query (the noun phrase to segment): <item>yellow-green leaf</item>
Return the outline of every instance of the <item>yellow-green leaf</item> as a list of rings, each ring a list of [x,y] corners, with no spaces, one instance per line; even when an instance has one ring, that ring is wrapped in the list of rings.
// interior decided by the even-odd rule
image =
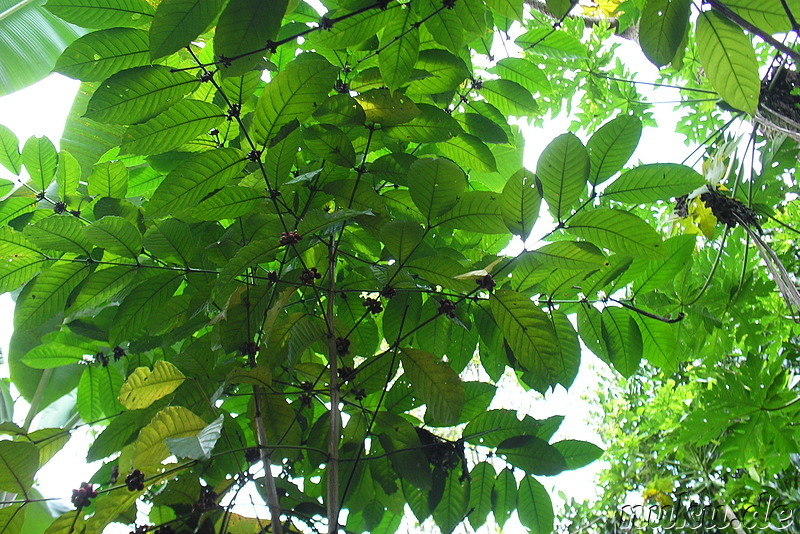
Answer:
[[[152,371],[146,367],[139,367],[132,373],[121,387],[119,395],[119,401],[126,409],[130,410],[146,408],[156,401],[172,393],[183,383],[185,377],[177,367],[165,360],[157,360]]]

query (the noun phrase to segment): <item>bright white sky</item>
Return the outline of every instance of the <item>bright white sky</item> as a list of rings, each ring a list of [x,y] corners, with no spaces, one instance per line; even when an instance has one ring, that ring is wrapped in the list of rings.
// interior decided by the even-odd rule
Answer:
[[[599,381],[598,369],[604,375],[608,374],[607,367],[588,351],[584,350],[579,374],[573,387],[567,392],[560,388],[543,399],[536,393],[518,391],[512,395],[499,395],[492,407],[515,408],[541,419],[554,415],[567,415],[555,439],[579,439],[600,444],[599,438],[587,423],[592,405],[587,399],[592,397]],[[22,91],[0,98],[0,122],[16,133],[22,145],[30,135],[47,136],[57,145],[71,103],[79,83],[56,74]],[[83,458],[89,437],[85,435],[74,438],[63,452],[48,465],[39,475],[41,489],[45,497],[64,497],[67,501],[72,489],[91,475],[98,466],[83,466],[77,459]],[[674,133],[675,118],[672,114],[673,105],[657,106],[656,117],[659,129],[647,128],[632,161],[652,162],[680,162],[689,152],[680,136]],[[540,480],[551,489],[559,490],[578,500],[595,497],[597,489],[592,479],[604,464],[597,462],[583,469]],[[534,170],[540,153],[553,138],[567,131],[570,120],[560,117],[548,123],[547,129],[524,128],[527,140],[525,165]],[[621,39],[619,54],[626,64],[637,70],[636,79],[642,81],[654,82],[658,71],[644,58],[636,44]],[[12,325],[13,303],[8,294],[0,296],[0,349],[6,354]],[[659,89],[652,96],[653,101],[670,101],[679,99],[677,90]],[[15,178],[0,167],[0,177],[8,179]],[[0,376],[7,376],[7,366],[1,365]],[[555,506],[559,506],[559,497],[551,491]],[[642,92],[647,96],[653,93],[641,85]],[[24,403],[19,403],[16,410],[22,412]],[[24,413],[17,413],[17,419],[24,418]],[[521,242],[515,247],[521,251]]]

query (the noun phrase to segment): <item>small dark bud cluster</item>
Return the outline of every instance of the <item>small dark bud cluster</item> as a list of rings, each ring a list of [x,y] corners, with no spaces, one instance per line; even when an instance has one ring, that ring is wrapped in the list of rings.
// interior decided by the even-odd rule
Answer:
[[[91,484],[84,482],[82,482],[79,488],[74,490],[71,499],[72,504],[78,509],[86,507],[91,504],[90,499],[97,497],[97,493]]]
[[[41,192],[37,192],[36,197],[37,200],[44,200],[46,196],[45,192],[43,191],[39,191]]]
[[[349,353],[350,344],[351,344],[350,340],[345,338],[337,337],[335,341],[335,345],[336,351],[339,356],[343,356]]]
[[[95,355],[94,359],[95,363],[100,363],[103,367],[107,367],[110,361],[108,357],[105,353],[106,352],[99,352]]]
[[[303,270],[300,275],[300,283],[304,285],[313,285],[316,279],[321,279],[321,275],[314,266],[313,268]]]
[[[380,295],[385,298],[390,299],[391,299],[397,295],[397,291],[394,287],[387,285],[381,290]]]
[[[267,280],[268,280],[273,283],[277,283],[279,279],[276,271],[269,271],[266,276]]]
[[[258,162],[262,153],[262,152],[258,150],[251,150],[246,156],[249,161],[254,162]]]
[[[213,491],[207,488],[203,488],[200,493],[200,497],[196,503],[192,507],[192,512],[205,512],[217,508],[217,494]]]
[[[211,128],[208,132],[208,136],[209,135],[213,137],[217,137],[220,133],[219,129],[215,128]]]
[[[198,78],[200,82],[209,82],[213,80],[213,73],[212,73],[208,71],[205,71],[200,74]]]
[[[130,473],[126,476],[125,483],[129,491],[133,492],[136,491],[144,491],[144,484],[145,476],[140,470],[136,469]]]
[[[479,79],[473,79],[472,82],[472,88],[476,90],[478,90],[482,89],[483,85],[483,80]]]
[[[334,21],[325,16],[324,16],[320,18],[319,23],[319,28],[323,30],[327,30],[329,31],[333,28]]]
[[[166,526],[162,526],[155,530],[154,534],[176,534],[176,532],[173,527],[172,527],[168,525],[164,525]]]
[[[237,103],[233,103],[230,107],[227,114],[227,120],[230,121],[234,119],[239,117],[241,112],[241,105]]]
[[[53,209],[56,214],[61,214],[67,211],[67,204],[61,201],[58,201],[54,204]]]
[[[338,369],[338,375],[341,382],[347,382],[352,380],[355,376],[355,371],[352,367],[344,366]]]
[[[115,346],[113,349],[113,357],[115,361],[119,361],[121,359],[126,356],[126,351],[119,346]]]
[[[145,534],[153,527],[151,527],[147,525],[140,525],[135,527],[134,531],[133,531],[129,534]]]
[[[245,450],[245,459],[250,465],[257,463],[260,459],[260,451],[258,447],[253,447]]]
[[[455,318],[456,304],[449,300],[445,299],[439,303],[438,313],[444,315],[448,316],[450,318]]]
[[[362,304],[369,312],[373,314],[377,314],[384,310],[380,301],[381,300],[370,298],[366,298]]]
[[[362,401],[366,397],[366,393],[363,387],[361,388],[354,388],[354,389],[350,391],[356,401],[358,402]]]
[[[81,211],[79,210],[69,210],[69,213],[75,217],[80,217],[81,215]]]
[[[491,275],[488,274],[480,278],[476,279],[476,283],[480,288],[490,292],[496,287],[496,283]]]
[[[334,88],[337,93],[344,94],[349,94],[350,90],[349,84],[341,80],[337,80],[334,86]]]
[[[292,245],[298,243],[302,239],[301,235],[295,231],[291,231],[289,232],[282,232],[280,236],[280,245]]]
[[[218,60],[220,64],[221,64],[225,67],[230,67],[232,64],[232,59],[227,57],[228,56],[220,55]]]
[[[456,4],[456,0],[443,0],[442,5],[444,8],[453,10]]]
[[[248,341],[241,346],[239,350],[242,355],[247,356],[255,356],[258,351],[258,344],[253,341]]]

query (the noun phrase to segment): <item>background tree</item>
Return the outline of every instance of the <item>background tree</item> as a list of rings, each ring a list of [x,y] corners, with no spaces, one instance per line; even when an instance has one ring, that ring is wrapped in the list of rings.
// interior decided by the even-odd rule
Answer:
[[[553,530],[553,502],[538,478],[581,467],[603,451],[589,442],[552,440],[562,418],[539,420],[508,410],[487,410],[508,368],[523,387],[541,392],[572,385],[580,360],[580,340],[626,379],[638,373],[643,357],[666,373],[725,362],[731,386],[748,399],[761,376],[772,380],[759,409],[777,412],[760,423],[757,454],[774,450],[775,462],[757,466],[776,474],[795,447],[788,377],[775,341],[796,336],[793,279],[780,264],[789,262],[796,145],[784,136],[766,139],[756,129],[743,145],[728,129],[750,115],[771,132],[794,133],[792,107],[779,106],[792,92],[792,67],[773,61],[762,92],[758,70],[776,49],[794,59],[794,50],[771,36],[796,27],[792,2],[777,0],[757,9],[742,1],[692,6],[689,1],[604,2],[588,15],[613,18],[616,32],[638,24],[642,49],[669,82],[685,89],[683,132],[706,147],[705,165],[639,164],[625,170],[652,111],[614,55],[609,23],[587,24],[574,1],[547,1],[548,13],[527,12],[522,1],[443,0],[324,2],[324,16],[303,1],[49,0],[43,10],[88,32],[65,48],[54,70],[83,81],[57,150],[45,137],[20,142],[8,128],[0,130],[0,164],[21,179],[4,183],[0,214],[0,290],[18,292],[9,362],[14,389],[32,405],[25,418],[6,409],[0,443],[3,532],[100,532],[111,522],[134,523],[144,503],[153,505],[139,532],[395,532],[406,509],[448,532],[465,521],[478,529],[490,513],[501,526],[513,512],[534,533]],[[32,503],[35,474],[83,423],[98,431],[86,458],[105,462],[91,480],[76,484],[72,510],[51,521]],[[544,121],[581,97],[574,130],[558,137],[544,149],[534,172],[522,167],[523,139],[510,117]],[[683,426],[724,433],[746,415],[727,418],[710,392]],[[76,390],[73,417],[61,428],[31,428],[35,414]],[[259,518],[243,517],[230,509],[245,488],[254,488],[266,503]],[[502,253],[515,235],[527,243],[518,257]],[[750,249],[760,223],[766,233],[757,256]],[[748,361],[747,381],[731,371],[737,362]],[[539,241],[528,239],[536,225],[550,227]],[[673,204],[684,225],[676,231]],[[752,34],[767,42],[754,48]]]

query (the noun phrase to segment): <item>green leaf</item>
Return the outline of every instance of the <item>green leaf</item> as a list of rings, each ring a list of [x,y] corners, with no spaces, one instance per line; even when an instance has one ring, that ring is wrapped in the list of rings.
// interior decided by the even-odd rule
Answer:
[[[446,158],[422,158],[414,162],[409,169],[409,191],[415,204],[428,221],[445,213],[454,207],[458,200],[460,194],[465,190],[467,183],[465,174],[456,164]]]
[[[606,265],[606,258],[598,248],[590,243],[569,241],[560,241],[544,245],[534,250],[522,254],[535,257],[537,266],[542,266],[552,269],[577,270],[596,270]],[[517,275],[516,268],[513,275]]]
[[[643,355],[650,363],[668,373],[677,371],[679,362],[690,357],[682,352],[677,340],[677,333],[674,326],[660,321],[647,318],[637,315],[636,318],[642,338]]]
[[[405,262],[407,268],[420,276],[432,285],[437,285],[458,291],[466,292],[474,287],[474,282],[456,279],[455,277],[463,273],[464,269],[457,261],[446,257],[438,256],[428,256]]]
[[[470,443],[487,447],[497,447],[508,439],[523,436],[536,436],[546,440],[550,438],[546,436],[537,436],[543,427],[542,421],[536,420],[529,416],[524,416],[522,420],[518,419],[516,412],[512,410],[502,409],[494,409],[482,413],[469,422],[463,432],[464,440]]]
[[[392,453],[389,458],[398,475],[416,488],[423,490],[430,490],[432,485],[430,469],[427,458],[420,448],[421,444],[415,428],[407,421],[397,415],[386,412],[380,412],[376,420],[378,430],[377,434],[383,448],[388,452]]]
[[[502,528],[517,506],[517,484],[513,472],[507,467],[498,474],[493,487],[491,497],[493,514],[496,522]]]
[[[433,143],[445,141],[459,134],[461,129],[458,123],[454,118],[437,107],[427,104],[417,104],[420,114],[408,122],[399,125],[387,127],[383,129],[384,134],[394,139],[420,143]]]
[[[77,191],[81,176],[81,170],[79,162],[67,151],[63,150],[59,154],[58,165],[57,169],[56,180],[58,187],[58,197],[63,200],[75,194]]]
[[[604,190],[603,196],[621,202],[638,204],[654,202],[658,200],[664,200],[690,193],[706,183],[705,178],[697,172],[689,167],[678,164],[664,163],[666,164],[657,164],[641,165],[624,173]]]
[[[33,484],[33,478],[39,466],[39,452],[35,445],[29,443],[4,440],[0,442],[0,480],[0,490],[14,494],[25,496]]]
[[[73,313],[80,310],[99,307],[107,303],[132,283],[136,276],[137,266],[128,266],[118,265],[95,270],[85,279],[69,307],[66,313]]]
[[[521,237],[523,241],[527,240],[538,218],[541,204],[542,197],[538,189],[535,176],[526,169],[522,169],[509,178],[504,187],[501,197],[501,211],[503,220],[509,231]]]
[[[144,0],[48,0],[45,7],[55,15],[67,21],[82,27],[99,29],[117,27],[141,27],[151,22],[154,12],[153,8]]]
[[[466,133],[460,133],[455,137],[436,145],[436,149],[442,154],[469,169],[481,172],[495,172],[497,169],[495,158],[490,149],[478,138]]]
[[[596,186],[620,171],[633,154],[638,145],[642,131],[642,125],[640,119],[634,115],[621,115],[606,123],[595,132],[589,140],[586,146],[589,154],[591,170],[589,180],[591,184]]]
[[[83,347],[61,344],[63,343],[50,342],[35,347],[26,353],[22,360],[25,365],[35,369],[45,369],[58,367],[83,362],[90,351]]]
[[[558,383],[565,371],[555,334],[551,323],[546,314],[531,301],[520,293],[504,290],[496,290],[491,296],[489,301],[492,314],[515,357],[524,368],[533,372],[544,381],[552,385]]]
[[[38,191],[45,191],[50,184],[54,179],[58,158],[56,150],[52,142],[47,137],[31,137],[26,141],[22,151],[21,160],[31,178],[32,186]]]
[[[150,51],[152,59],[157,59],[177,51],[189,45],[191,41],[210,27],[225,4],[224,0],[162,0],[157,7],[149,31]]]
[[[155,362],[152,372],[148,367],[138,367],[129,376],[119,391],[119,401],[125,409],[132,410],[147,408],[156,401],[174,392],[185,381],[185,376],[172,364],[162,359]]]
[[[527,52],[555,59],[587,59],[587,48],[577,39],[563,31],[554,31],[550,28],[538,28],[526,32],[515,40],[516,44],[522,47]]]
[[[165,260],[174,261],[187,265],[194,255],[194,237],[190,228],[186,223],[173,218],[153,222],[143,237],[143,243],[146,249],[156,256]]]
[[[146,214],[149,218],[158,218],[185,208],[197,206],[208,194],[221,188],[226,184],[243,169],[246,162],[244,153],[237,149],[229,148],[224,148],[199,154],[185,161],[168,174],[153,194],[145,210]]]
[[[583,467],[595,461],[601,457],[604,451],[598,446],[588,442],[577,440],[563,440],[552,444],[554,448],[560,452],[566,461],[567,465],[567,469],[571,470]]]
[[[120,198],[124,198],[127,192],[129,175],[128,170],[121,161],[112,161],[95,164],[87,180],[89,194],[102,197]]]
[[[474,466],[470,472],[471,483],[470,484],[470,493],[469,508],[473,511],[468,517],[471,527],[476,530],[486,522],[487,515],[492,509],[492,493],[494,486],[496,476],[495,469],[491,464],[486,461],[481,461]]]
[[[22,161],[19,149],[19,141],[16,135],[7,127],[0,125],[0,165],[2,165],[14,174],[18,176],[21,170]]]
[[[160,465],[161,461],[168,457],[170,453],[166,443],[166,439],[173,438],[194,437],[208,426],[204,421],[185,407],[175,406],[170,406],[159,411],[149,424],[142,429],[133,445],[134,450],[131,462],[131,467],[136,466],[137,468]]]
[[[573,6],[572,0],[547,0],[546,3],[548,9],[556,18],[560,18],[565,16],[570,11]]]
[[[328,124],[317,124],[306,128],[303,132],[304,141],[307,148],[321,160],[325,160],[337,165],[344,167],[351,168],[355,166],[356,155],[352,143],[345,133],[338,127]]]
[[[89,366],[84,369],[79,382],[77,393],[77,406],[80,417],[85,421],[95,421],[107,416],[117,415],[122,408],[116,398],[116,394],[123,382],[123,378],[118,369],[113,366]]]
[[[512,20],[521,21],[523,13],[523,2],[520,0],[488,0],[487,4],[494,12],[501,16]]]
[[[641,15],[640,26],[640,45],[646,57],[657,67],[661,67],[670,63],[676,55],[686,33],[688,24],[691,4],[691,0],[647,0]]]
[[[326,15],[330,20],[341,16],[350,15],[334,24],[330,31],[314,32],[308,36],[309,42],[314,48],[319,46],[333,50],[338,50],[358,45],[371,38],[375,37],[388,22],[393,14],[388,10],[367,9],[360,13],[353,13],[342,10],[330,12]]]
[[[561,365],[563,373],[558,382],[567,389],[572,385],[578,372],[581,358],[581,350],[578,336],[570,321],[564,313],[553,309],[550,313],[550,317],[557,340],[561,359]]]
[[[725,5],[746,20],[770,34],[779,33],[785,33],[791,31],[791,22],[788,17],[782,0],[762,0],[758,2],[753,2],[745,0],[727,0]],[[794,1],[785,2],[797,21],[800,11],[800,6]]]
[[[558,136],[543,151],[538,161],[536,174],[542,185],[544,199],[547,203],[550,211],[557,220],[561,221],[568,214],[570,209],[580,197],[584,195],[590,168],[590,161],[588,153],[581,141],[574,134],[569,133]]]
[[[85,81],[101,81],[122,70],[148,65],[150,63],[148,35],[144,30],[125,28],[113,28],[90,33],[81,37],[68,46],[56,62],[54,70],[69,77]]]
[[[522,58],[507,57],[500,60],[490,71],[504,79],[509,80],[518,84],[530,92],[534,93],[549,94],[552,90],[550,83],[544,70],[537,65],[530,61]]]
[[[88,267],[84,264],[78,263],[66,263],[56,265],[41,273],[24,288],[17,301],[14,311],[14,328],[31,330],[54,318],[64,310],[69,296],[72,291],[89,273]]]
[[[264,47],[266,42],[276,40],[283,16],[287,9],[287,0],[229,0],[218,20],[214,41],[214,49],[217,57],[235,57]],[[260,59],[260,55],[251,53],[250,57],[238,58],[230,67],[224,68],[223,75],[230,76],[241,74],[254,67]]]
[[[144,425],[150,421],[154,413],[153,409],[147,410],[128,411],[123,412],[113,419],[109,425],[100,433],[90,445],[87,452],[86,460],[90,462],[105,458],[120,450],[132,440],[134,436]]]
[[[462,194],[454,207],[438,219],[437,225],[486,234],[507,234],[508,230],[504,222],[502,212],[502,199],[500,194],[485,191],[467,191]]]
[[[75,253],[88,256],[92,248],[84,233],[85,224],[75,217],[54,215],[43,219],[32,225],[27,226],[24,231],[25,236],[38,246],[44,249]]]
[[[168,108],[185,95],[194,90],[199,82],[196,77],[187,72],[171,72],[171,68],[161,65],[152,65],[133,68],[116,73],[99,85],[90,99],[84,116],[102,123],[119,124],[135,124],[149,119]]]
[[[550,497],[544,486],[534,478],[526,475],[520,482],[517,497],[517,509],[520,522],[531,532],[535,534],[550,534],[553,530],[555,516]]]
[[[460,471],[453,469],[449,471],[445,481],[441,499],[436,507],[433,511],[433,517],[443,534],[449,534],[464,520],[468,510],[470,494],[470,484],[460,480]]]
[[[660,249],[661,239],[658,233],[642,219],[628,212],[613,209],[601,208],[597,208],[579,213],[571,219],[566,229],[569,233],[585,239],[601,247],[623,254],[634,256],[663,256]]]
[[[456,119],[464,131],[486,143],[509,143],[509,138],[504,129],[490,119],[476,113],[465,113],[463,114],[455,113],[451,116]]]
[[[109,336],[110,345],[118,345],[124,341],[135,339],[144,332],[151,318],[169,299],[174,293],[183,278],[183,272],[165,272],[151,277],[135,287],[131,293],[122,300],[110,329]]]
[[[209,198],[201,202],[195,209],[190,212],[191,216],[199,220],[208,221],[213,221],[227,219],[233,219],[249,213],[264,200],[264,196],[255,189],[248,187],[227,186]]]
[[[488,102],[498,108],[503,114],[518,117],[529,116],[537,111],[538,107],[531,94],[531,92],[519,84],[513,81],[505,79],[483,81],[481,92]]]
[[[607,307],[601,314],[603,340],[607,348],[610,362],[618,372],[627,378],[634,374],[637,370],[643,353],[642,344],[642,337],[636,322],[628,310],[618,307]]]
[[[386,89],[375,89],[357,95],[355,99],[365,112],[367,122],[380,124],[384,127],[388,127],[409,122],[420,114],[420,109],[410,98],[397,91],[393,93]]]
[[[456,13],[447,9],[435,11],[430,18],[426,18],[424,23],[425,27],[433,37],[435,41],[454,54],[459,54],[463,48],[465,36],[461,22]]]
[[[676,276],[690,264],[696,247],[696,235],[679,235],[664,241],[663,252],[664,258],[653,260],[646,258],[637,258],[629,270],[630,277],[634,279],[634,286],[639,294],[650,291],[663,289],[670,287]]]
[[[36,210],[36,199],[32,196],[30,197],[24,196],[18,197],[11,197],[4,200],[0,201],[0,224],[5,225],[24,214],[32,212]]]
[[[302,121],[311,115],[332,89],[338,72],[327,60],[315,54],[307,53],[299,56],[282,71],[277,74],[264,89],[260,96],[254,113],[253,124],[254,136],[258,142],[266,143],[272,140],[283,126],[295,120]]]
[[[458,376],[449,365],[436,359],[432,354],[419,350],[408,348],[403,348],[401,354],[401,360],[404,368],[415,391],[427,406],[427,416],[436,423],[445,426],[457,423],[465,401],[464,387]]]
[[[162,113],[144,123],[132,126],[126,130],[123,140],[123,147],[133,154],[151,155],[171,151],[202,134],[206,134],[210,129],[220,124],[226,116],[220,108],[213,104],[196,100],[187,99],[179,102]]]
[[[714,88],[729,105],[753,115],[757,108],[760,91],[760,80],[755,52],[751,40],[740,27],[728,20],[716,11],[700,12],[697,23],[696,38],[699,58],[706,75]]]
[[[421,50],[415,67],[425,72],[427,76],[411,81],[406,92],[410,94],[438,94],[453,90],[458,87],[471,73],[462,59],[444,50],[437,49]]]
[[[416,21],[412,9],[391,9],[391,17],[380,36],[379,42],[381,50],[378,61],[381,74],[389,89],[394,90],[405,84],[409,77],[418,58],[419,52],[419,30],[412,26]]]
[[[566,461],[559,451],[542,439],[532,436],[521,436],[508,439],[497,447],[497,454],[501,456],[512,465],[523,470],[529,474],[553,476],[567,469]]]
[[[224,416],[220,414],[217,419],[207,426],[194,436],[189,437],[167,438],[165,440],[170,452],[178,458],[205,459],[209,459],[212,451],[222,433],[222,427],[224,420]]]
[[[136,259],[141,252],[142,244],[142,237],[137,228],[125,219],[115,216],[106,216],[85,227],[86,234],[90,242],[115,254]]]
[[[23,532],[25,516],[27,510],[32,508],[23,504],[17,505],[10,505],[0,509],[0,532],[7,534],[19,534]]]
[[[26,87],[46,77],[51,71],[56,60],[67,45],[84,33],[81,29],[66,23],[47,11],[42,5],[43,1],[7,0],[0,4],[0,56],[3,60],[0,64],[0,96],[9,94]]]

